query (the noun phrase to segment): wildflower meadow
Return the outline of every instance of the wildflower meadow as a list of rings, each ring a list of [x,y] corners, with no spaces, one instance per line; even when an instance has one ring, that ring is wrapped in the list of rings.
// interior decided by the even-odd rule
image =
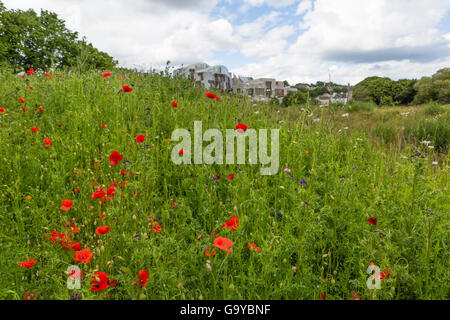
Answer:
[[[30,68],[23,76],[0,70],[0,299],[46,300],[201,299],[289,299],[296,300],[449,299],[449,219],[450,205],[448,148],[434,148],[433,138],[414,142],[396,141],[389,143],[377,140],[362,127],[348,129],[359,111],[349,113],[345,109],[307,105],[285,108],[254,102],[247,97],[197,88],[189,80],[160,73],[143,73],[120,69],[112,72],[61,70],[37,72]],[[204,129],[235,130],[242,134],[251,129],[279,130],[279,170],[273,175],[261,175],[262,163],[217,163],[173,163],[172,154],[195,157],[194,148],[178,148],[171,136],[175,129],[184,129],[194,134],[194,121],[201,121]],[[210,144],[200,141],[200,153]]]

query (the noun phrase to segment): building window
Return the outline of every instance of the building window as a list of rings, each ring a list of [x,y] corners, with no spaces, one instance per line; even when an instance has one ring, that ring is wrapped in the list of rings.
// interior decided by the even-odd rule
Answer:
[[[256,88],[255,90],[255,94],[258,95],[264,95],[264,89],[262,88]]]
[[[249,88],[251,89],[248,89],[248,95],[253,95],[253,88]]]

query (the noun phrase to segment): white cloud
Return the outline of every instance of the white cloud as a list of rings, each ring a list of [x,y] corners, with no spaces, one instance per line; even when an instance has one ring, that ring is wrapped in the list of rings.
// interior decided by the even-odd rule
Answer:
[[[146,67],[164,65],[168,59],[177,64],[204,61],[220,61],[226,52],[253,61],[231,71],[256,77],[274,77],[291,82],[311,82],[328,79],[328,71],[331,67],[332,81],[344,83],[355,83],[367,76],[376,75],[388,76],[392,78],[418,77],[433,74],[437,69],[450,66],[450,34],[439,31],[439,25],[450,9],[450,0],[376,0],[303,0],[299,1],[289,0],[226,0],[217,7],[219,0],[135,0],[129,3],[106,0],[89,1],[85,0],[2,0],[7,8],[34,9],[38,11],[42,8],[58,13],[74,29],[100,49],[107,52],[119,60],[121,65],[129,67]],[[264,4],[275,9],[249,22],[240,23],[240,14],[246,10],[245,17],[252,16],[252,7],[260,7]],[[296,9],[280,13],[280,8],[295,4]],[[233,65],[239,65],[239,61],[233,61]]]
[[[312,9],[312,1],[310,0],[304,0],[300,2],[297,8],[296,15],[300,15]]]

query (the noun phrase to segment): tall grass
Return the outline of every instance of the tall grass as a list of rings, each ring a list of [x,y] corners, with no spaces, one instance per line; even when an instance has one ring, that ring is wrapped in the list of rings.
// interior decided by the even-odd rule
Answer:
[[[449,201],[448,162],[435,165],[428,161],[435,151],[420,144],[418,151],[409,146],[401,152],[371,143],[369,135],[342,129],[333,118],[326,118],[324,110],[283,110],[217,91],[221,101],[207,99],[203,90],[182,79],[173,79],[159,75],[121,71],[106,79],[93,71],[82,73],[55,73],[53,78],[33,76],[24,78],[0,72],[0,106],[6,109],[0,115],[0,273],[0,299],[18,299],[28,292],[38,292],[40,299],[69,299],[74,292],[66,287],[68,265],[77,264],[85,274],[79,292],[86,299],[321,299],[352,299],[352,291],[363,299],[448,299],[448,223]],[[169,140],[174,128],[192,129],[194,120],[203,121],[203,128],[233,128],[239,121],[255,129],[280,129],[280,170],[275,176],[260,176],[260,165],[175,165],[169,156],[176,143]],[[67,250],[45,238],[53,230],[66,233],[94,253],[88,264],[73,262],[74,250]],[[370,262],[391,273],[382,282],[382,290],[371,290],[366,286]],[[95,271],[107,272],[118,284],[99,292],[90,291],[90,281]],[[108,188],[111,183],[118,183],[115,197],[103,204],[90,197],[97,187]],[[234,241],[230,254],[216,248],[217,254],[206,257],[206,249],[213,253],[212,243],[218,235]],[[146,269],[150,274],[146,288],[135,287],[138,271]],[[125,156],[118,166],[111,165],[108,157],[115,149]],[[233,216],[239,217],[239,226],[235,232],[222,226]],[[20,268],[17,263],[31,258],[39,262],[30,269]],[[75,205],[68,211],[59,210],[63,199],[72,199]],[[94,233],[101,224],[112,228],[105,236]],[[134,85],[132,93],[117,93],[125,84]],[[154,232],[149,217],[161,224],[162,232]],[[24,98],[29,110],[23,113],[18,97]],[[256,243],[261,252],[250,252],[247,244]],[[146,135],[145,142],[140,144],[133,139],[139,135]],[[67,222],[79,227],[79,233],[73,234]],[[53,142],[49,148],[44,147],[43,138],[50,138]],[[39,133],[31,133],[30,126],[41,128]],[[179,108],[172,107],[171,101],[178,101]],[[367,218],[377,218],[376,227]]]

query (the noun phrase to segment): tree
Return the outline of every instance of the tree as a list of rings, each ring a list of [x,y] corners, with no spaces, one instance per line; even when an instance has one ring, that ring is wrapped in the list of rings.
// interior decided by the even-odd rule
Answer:
[[[392,95],[393,101],[397,104],[402,105],[406,105],[412,102],[417,92],[414,88],[414,86],[417,81],[418,80],[414,80],[402,79],[393,83],[392,90]]]
[[[374,101],[377,105],[381,105],[381,101],[390,101],[389,96],[392,100],[392,91],[393,81],[387,77],[383,78],[374,76],[365,79],[356,85],[353,92],[353,97],[355,100],[366,101]]]
[[[84,40],[78,40],[78,33],[67,29],[63,20],[59,19],[57,14],[42,10],[38,16],[35,11],[30,9],[26,11],[18,10],[6,10],[0,1],[0,63],[9,62],[17,71],[33,67],[35,70],[47,70],[53,67],[74,66],[83,48],[88,53],[89,57],[87,60],[90,67],[107,69],[113,67],[118,63],[107,54],[98,50]]]
[[[450,68],[439,69],[432,77],[422,77],[416,84],[415,82],[414,88],[417,92],[416,97],[415,95],[414,103],[419,104],[425,103],[431,101],[436,101],[447,104],[450,103]]]

